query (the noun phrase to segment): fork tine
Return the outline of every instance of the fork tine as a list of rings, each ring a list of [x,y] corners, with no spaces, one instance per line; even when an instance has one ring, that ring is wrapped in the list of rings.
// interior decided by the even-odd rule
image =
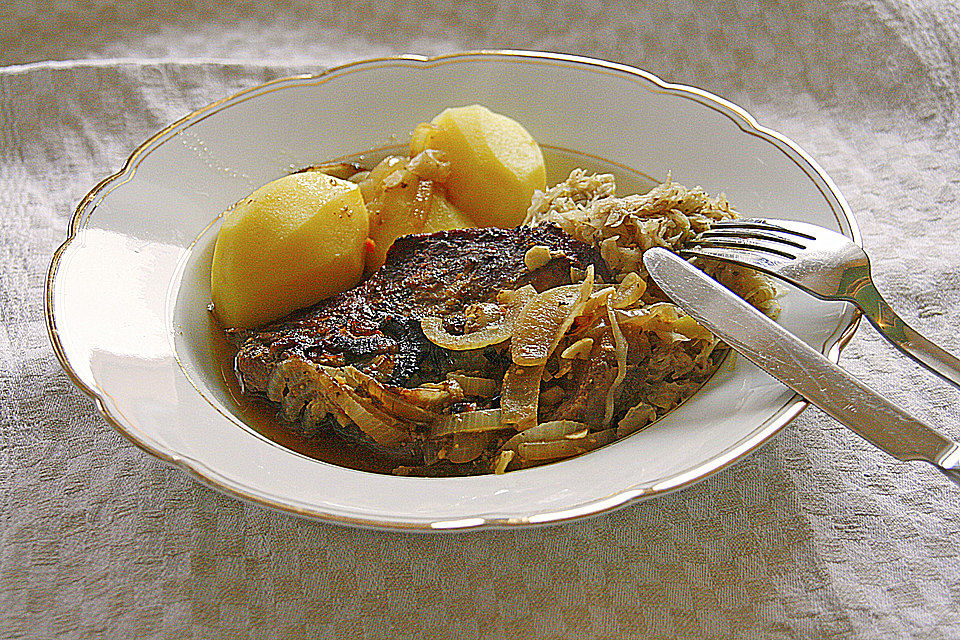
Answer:
[[[775,247],[779,246],[781,251],[790,253],[790,257],[795,257],[796,251],[790,250],[804,250],[808,244],[800,242],[798,236],[786,237],[778,232],[772,232],[766,228],[761,230],[756,227],[736,227],[726,226],[721,228],[714,227],[703,232],[694,238],[691,242],[698,243],[709,241],[717,241],[717,242],[746,240],[748,239],[762,241],[758,243],[744,243],[748,244],[759,244],[765,248],[769,246],[771,251],[776,251]]]
[[[737,250],[769,253],[787,259],[795,259],[805,246],[777,236],[771,236],[764,233],[754,232],[739,232],[710,234],[706,232],[690,240],[687,244],[691,247],[697,246],[708,247],[719,247]]]
[[[678,253],[685,258],[696,257],[714,259],[747,267],[775,275],[777,267],[793,259],[781,253],[777,253],[741,246],[731,246],[724,244],[708,243],[710,244],[700,244],[682,248]]]
[[[800,222],[775,219],[747,218],[717,221],[713,222],[708,229],[686,242],[681,254],[688,257],[697,256],[737,263],[779,276],[785,265],[794,261],[802,261],[809,252],[823,251],[825,247],[837,247],[840,243],[852,245],[846,237],[824,228]]]
[[[751,218],[736,219],[716,221],[711,224],[711,228],[725,228],[752,229],[798,237],[807,240],[814,241],[822,229],[810,224],[793,221],[777,219]]]

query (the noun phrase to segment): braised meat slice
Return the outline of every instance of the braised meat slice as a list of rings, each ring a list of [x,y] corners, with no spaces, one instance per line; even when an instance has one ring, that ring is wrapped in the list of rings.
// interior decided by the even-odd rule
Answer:
[[[499,291],[530,284],[539,290],[570,283],[571,267],[583,270],[593,264],[599,280],[609,281],[611,275],[596,249],[571,237],[553,224],[542,224],[535,227],[468,229],[400,237],[389,250],[385,264],[369,279],[353,289],[327,299],[311,307],[254,331],[228,330],[238,349],[234,368],[242,387],[246,393],[269,397],[268,387],[277,365],[291,359],[333,367],[353,366],[379,381],[404,388],[441,380],[450,368],[451,353],[428,342],[420,328],[420,319],[429,315],[445,318],[451,331],[457,331],[457,322],[470,305],[493,300]],[[523,260],[528,250],[538,244],[550,248],[552,258],[544,265],[530,271]]]

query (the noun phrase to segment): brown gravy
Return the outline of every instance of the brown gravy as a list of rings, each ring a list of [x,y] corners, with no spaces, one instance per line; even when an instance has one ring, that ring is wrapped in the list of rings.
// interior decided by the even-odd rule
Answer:
[[[217,358],[219,374],[235,406],[236,414],[246,425],[274,443],[305,456],[331,464],[367,472],[389,474],[398,464],[372,451],[345,440],[332,431],[323,431],[314,437],[306,437],[295,432],[293,426],[287,424],[279,417],[277,408],[267,401],[242,394],[234,372],[233,361],[236,350],[227,340],[221,329],[216,328],[212,346]],[[644,193],[658,182],[652,178],[625,166],[567,150],[541,145],[546,162],[548,185],[565,180],[573,168],[582,167],[592,171],[616,174],[618,193]],[[406,145],[379,151],[340,158],[335,161],[357,162],[365,166],[372,166],[388,153],[405,151]]]
[[[234,373],[234,357],[236,350],[221,332],[214,346],[218,357],[220,375],[237,409],[237,414],[245,424],[274,443],[308,457],[335,465],[368,472],[388,474],[396,467],[396,463],[345,440],[332,431],[324,430],[314,437],[307,437],[295,432],[293,425],[289,425],[279,416],[277,407],[268,401],[241,393],[239,384]]]

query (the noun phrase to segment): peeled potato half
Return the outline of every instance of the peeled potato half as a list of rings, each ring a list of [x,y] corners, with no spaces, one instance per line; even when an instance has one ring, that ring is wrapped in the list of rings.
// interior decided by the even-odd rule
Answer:
[[[286,176],[262,186],[226,213],[218,235],[212,264],[211,283],[215,313],[225,327],[251,328],[279,318],[293,311],[355,286],[363,273],[369,216],[357,185],[319,172],[311,171]]]
[[[537,142],[520,124],[508,117],[495,113],[480,105],[445,109],[428,124],[418,126],[411,139],[409,155],[414,156],[428,148],[442,151],[451,168],[445,187],[452,204],[471,218],[476,226],[515,227],[523,222],[535,190],[546,190],[544,158]]]
[[[360,185],[370,216],[370,238],[373,242],[373,250],[367,255],[369,271],[373,271],[384,263],[387,251],[398,237],[409,234],[432,232],[470,227],[472,222],[450,204],[443,190],[437,182],[419,177],[408,169],[409,160],[392,155],[377,165]]]

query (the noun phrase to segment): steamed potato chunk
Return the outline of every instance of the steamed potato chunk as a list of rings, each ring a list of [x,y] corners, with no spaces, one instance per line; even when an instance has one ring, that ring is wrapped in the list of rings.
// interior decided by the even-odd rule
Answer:
[[[449,164],[432,155],[410,159],[396,156],[391,156],[380,162],[360,184],[370,215],[370,238],[373,242],[373,249],[368,255],[368,270],[372,271],[383,264],[387,251],[396,239],[403,235],[464,228],[473,226],[467,218],[450,203],[440,185],[449,172]]]
[[[476,226],[515,227],[523,222],[535,190],[546,190],[544,158],[538,144],[518,122],[478,105],[445,109],[429,123],[418,126],[411,139],[410,152],[411,158],[427,149],[439,150],[450,163],[450,174],[445,183],[447,193],[453,205],[468,215]]]
[[[305,172],[287,176],[264,185],[226,213],[216,243],[212,267],[211,284],[215,312],[223,326],[245,328],[258,326],[357,285],[363,272],[369,223],[368,213],[357,185],[319,172]]]

